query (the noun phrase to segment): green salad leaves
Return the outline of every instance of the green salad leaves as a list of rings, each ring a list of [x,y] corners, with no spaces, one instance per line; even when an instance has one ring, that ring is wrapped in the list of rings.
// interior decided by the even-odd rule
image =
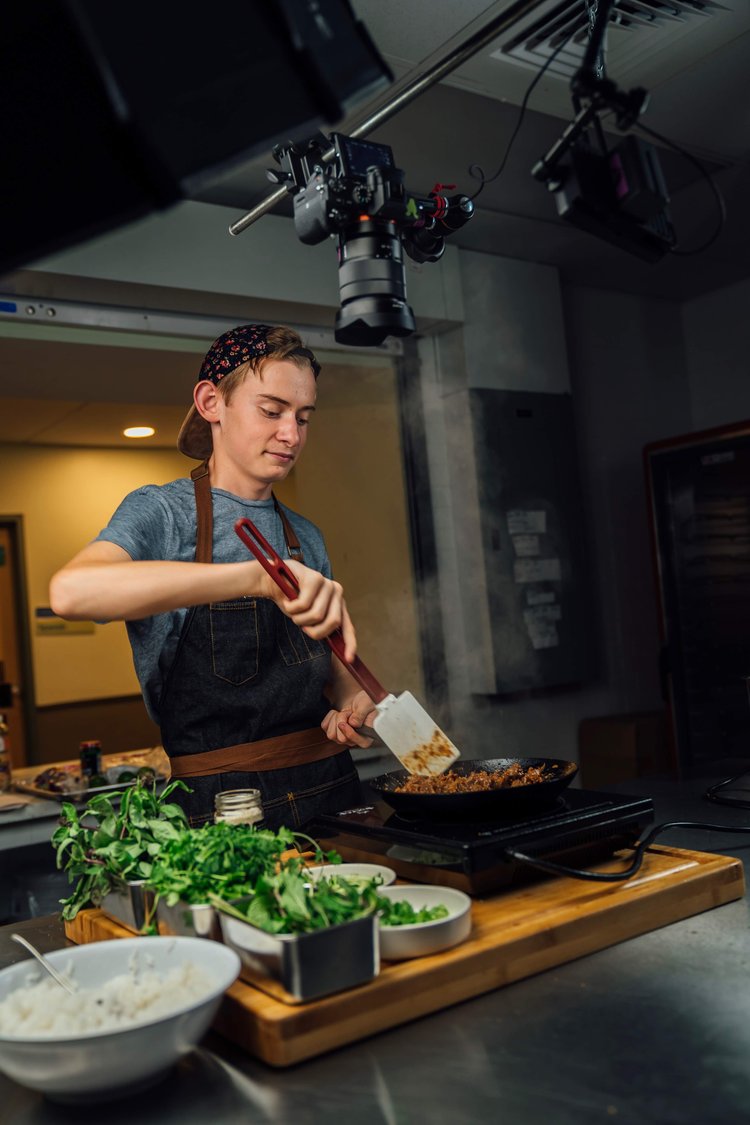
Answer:
[[[185,814],[179,806],[168,801],[170,796],[177,788],[188,789],[182,781],[172,781],[157,795],[155,782],[144,779],[121,793],[101,794],[90,799],[80,812],[69,802],[62,803],[60,823],[51,839],[56,851],[56,866],[66,871],[70,882],[75,884],[72,894],[62,902],[62,918],[73,920],[81,908],[89,904],[98,905],[111,890],[123,887],[128,881],[145,880],[151,876],[154,860],[165,844],[178,838],[188,828]]]
[[[238,902],[229,903],[214,895],[210,897],[211,903],[219,909],[272,934],[309,933],[370,915],[377,911],[380,901],[375,880],[351,882],[343,878],[320,878],[312,882],[301,864],[292,864],[284,867],[276,873],[267,873],[258,880],[252,893]]]
[[[350,879],[337,875],[310,880],[303,868],[286,867],[274,874],[266,874],[259,879],[252,893],[237,902],[229,903],[214,894],[208,899],[216,908],[272,934],[308,933],[375,914],[383,925],[392,926],[427,922],[446,917],[450,911],[443,905],[416,910],[406,900],[394,901],[379,894],[380,879]]]
[[[253,892],[263,876],[272,876],[279,868],[294,873],[303,867],[303,860],[295,854],[283,859],[285,852],[294,852],[307,841],[312,845],[316,862],[341,862],[336,853],[325,857],[316,843],[302,834],[281,827],[277,832],[248,826],[221,822],[197,828],[187,828],[163,843],[148,878],[149,887],[170,907],[180,901],[189,904],[209,903],[211,896],[224,900],[242,897]]]
[[[434,907],[422,907],[417,912],[409,902],[405,900],[393,901],[389,899],[381,899],[382,905],[380,912],[380,919],[382,924],[388,926],[395,926],[428,922],[449,916],[448,908],[441,904]]]

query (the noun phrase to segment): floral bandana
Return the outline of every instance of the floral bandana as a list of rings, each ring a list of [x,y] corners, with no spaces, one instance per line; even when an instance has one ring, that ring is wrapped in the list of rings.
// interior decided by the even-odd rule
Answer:
[[[268,352],[268,335],[273,330],[270,326],[262,324],[250,324],[237,327],[223,334],[214,341],[205,357],[196,382],[207,380],[216,385],[227,375],[247,361],[265,356]],[[178,449],[187,456],[199,460],[208,458],[212,451],[212,442],[209,424],[204,420],[193,405],[188,413],[178,435]],[[316,379],[321,369],[311,350],[300,346],[290,354],[302,356],[309,361]]]
[[[242,364],[251,359],[261,357],[267,354],[267,336],[272,330],[271,326],[260,324],[242,325],[224,334],[214,342],[206,355],[198,377],[198,381],[209,380],[215,385],[226,375]],[[299,348],[292,354],[299,354],[310,360],[316,378],[321,368],[308,348]]]
[[[246,361],[265,355],[267,351],[267,337],[270,329],[269,325],[251,324],[238,327],[220,336],[211,346],[206,355],[198,376],[198,381],[209,380],[215,385],[226,375]]]

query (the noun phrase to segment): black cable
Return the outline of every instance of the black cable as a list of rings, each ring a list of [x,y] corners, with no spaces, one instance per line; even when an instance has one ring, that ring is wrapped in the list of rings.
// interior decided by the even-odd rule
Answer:
[[[730,797],[718,795],[721,790],[736,783],[740,778],[747,775],[749,771],[745,770],[742,773],[728,778],[709,787],[704,794],[704,798],[709,801],[727,806],[743,808],[750,808],[750,788],[739,786],[737,792],[746,792],[749,796],[748,800],[737,800]]]
[[[511,149],[521,127],[530,96],[550,65],[564,47],[570,42],[570,38],[565,38],[548,57],[526,90],[521,104],[520,111],[515,127],[508,143],[498,171],[492,177],[486,177],[480,165],[474,163],[469,166],[469,175],[474,179],[480,179],[480,185],[475,194],[470,197],[472,201],[476,199],[483,189],[486,183],[494,182],[503,172],[509,156]]]
[[[569,867],[540,858],[530,856],[511,848],[504,849],[504,855],[551,874],[560,874],[589,881],[606,882],[623,881],[635,875],[641,868],[645,851],[657,836],[668,829],[675,828],[693,828],[726,832],[750,833],[750,826],[745,827],[721,825],[699,822],[689,821],[685,822],[668,822],[656,826],[640,841],[634,846],[633,859],[630,867],[618,873],[603,873]]]
[[[695,157],[681,146],[639,121],[634,126],[678,153],[694,165],[706,180],[717,202],[719,213],[719,220],[716,228],[712,235],[702,244],[695,248],[688,250],[680,250],[675,247],[670,248],[670,253],[680,256],[690,256],[703,252],[717,240],[725,224],[727,216],[725,200],[713,177],[705,166]]]

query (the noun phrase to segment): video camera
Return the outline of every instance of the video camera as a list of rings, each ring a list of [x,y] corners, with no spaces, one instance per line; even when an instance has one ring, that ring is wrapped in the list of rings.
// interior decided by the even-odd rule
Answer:
[[[437,262],[444,253],[446,237],[467,223],[475,211],[471,198],[460,194],[448,197],[440,193],[449,185],[437,184],[425,199],[406,193],[403,171],[395,166],[391,147],[335,133],[328,140],[322,133],[302,141],[275,146],[272,154],[282,170],[270,169],[267,178],[284,186],[293,195],[295,231],[302,242],[312,246],[335,234],[338,238],[338,270],[341,305],[336,317],[335,338],[340,343],[358,346],[376,346],[389,336],[407,336],[415,330],[415,319],[407,300],[403,251],[416,262]]]
[[[545,184],[554,197],[558,213],[564,220],[647,261],[656,262],[675,247],[676,239],[669,207],[670,199],[655,147],[633,136],[626,136],[612,149],[607,145],[600,114],[613,113],[618,128],[625,132],[636,124],[648,101],[647,91],[640,86],[625,92],[604,75],[604,37],[615,0],[603,0],[590,8],[591,29],[582,65],[572,78],[570,88],[576,115],[550,149],[533,167],[531,176]]]
[[[625,99],[630,99],[632,107],[617,114],[618,127],[625,129],[632,126],[645,103],[645,91],[638,89],[624,95],[605,79],[592,88],[588,105],[580,111],[552,148],[532,169],[532,176],[546,184],[554,196],[558,214],[568,222],[647,261],[656,262],[672,249],[676,240],[669,209],[669,196],[655,147],[631,135],[626,136],[613,148],[608,148],[597,114],[603,108],[618,108]]]

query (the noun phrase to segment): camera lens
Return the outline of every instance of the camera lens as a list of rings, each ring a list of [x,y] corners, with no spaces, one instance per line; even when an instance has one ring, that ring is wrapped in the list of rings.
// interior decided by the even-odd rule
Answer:
[[[379,345],[387,336],[406,336],[415,331],[414,315],[407,302],[402,247],[395,224],[389,221],[366,218],[339,235],[339,285],[341,305],[335,324],[335,338],[340,343],[363,346]]]

